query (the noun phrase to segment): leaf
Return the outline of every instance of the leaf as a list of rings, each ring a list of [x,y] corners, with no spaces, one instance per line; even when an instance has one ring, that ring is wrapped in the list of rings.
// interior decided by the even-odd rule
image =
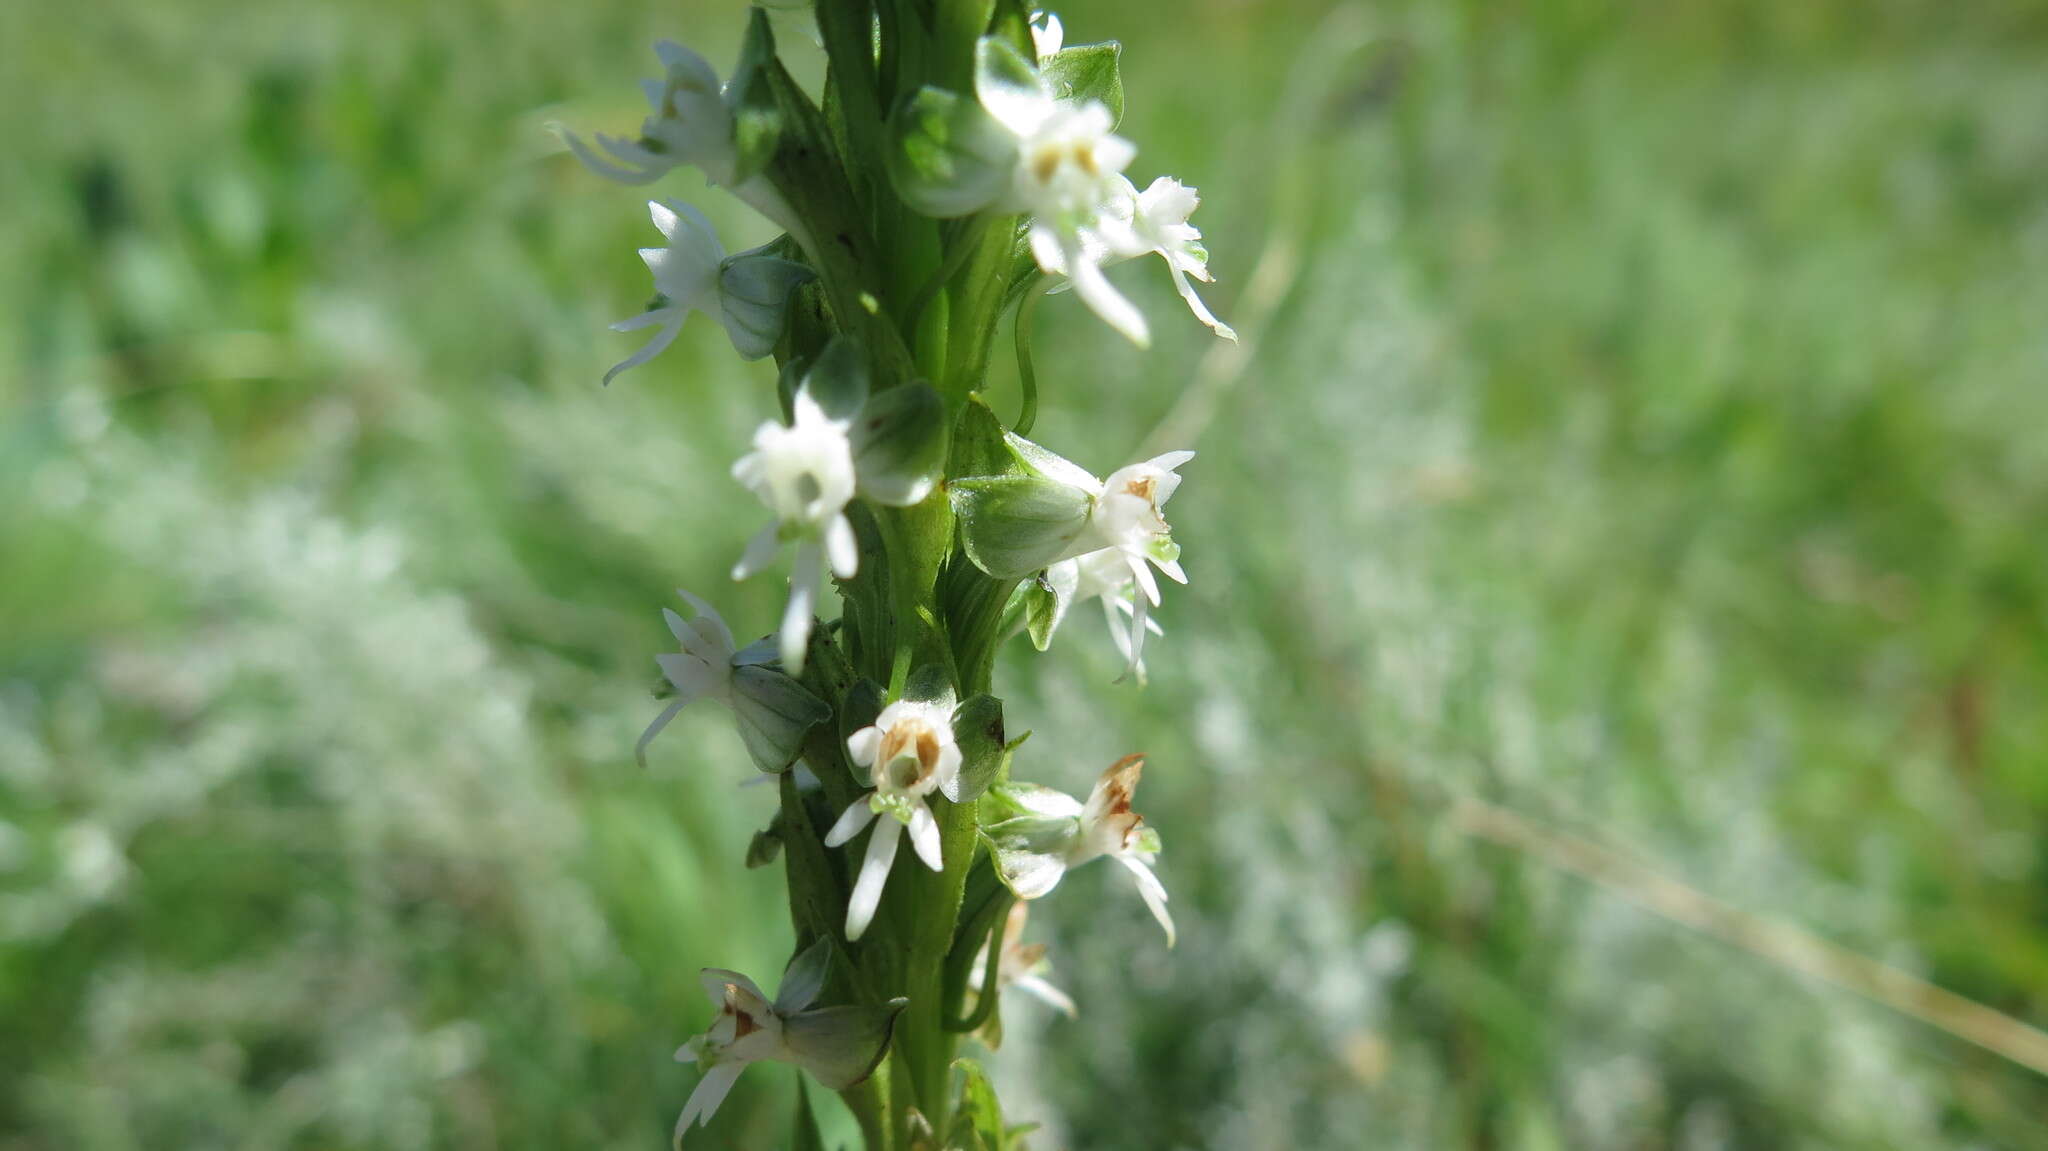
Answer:
[[[977,101],[928,85],[901,101],[889,123],[888,172],[898,195],[915,210],[929,217],[952,218],[970,215],[988,206],[1004,191],[1016,162],[1016,140]]]
[[[773,82],[776,66],[774,41],[765,11],[757,6],[752,13],[737,65],[726,88],[726,98],[734,116],[735,183],[745,181],[760,173],[774,157],[785,123]]]
[[[908,507],[925,499],[938,481],[946,463],[947,435],[944,402],[930,385],[920,382],[889,389],[869,398],[852,431],[856,476],[861,493],[882,504]]]
[[[961,545],[978,568],[996,579],[1022,579],[1058,559],[1087,526],[1094,500],[1090,494],[1071,485],[1036,475],[997,475],[951,481],[947,487],[959,522]]]
[[[1124,98],[1119,66],[1120,42],[1110,41],[1065,48],[1041,64],[1041,73],[1059,101],[1074,103],[1094,101],[1104,104],[1110,110],[1113,125],[1121,121],[1124,110]]]
[[[991,1151],[1006,1151],[1008,1134],[1003,1122],[1000,1104],[992,1083],[974,1060],[958,1059],[952,1066],[963,1074],[958,1103],[947,1141],[948,1147],[959,1148],[979,1147]]]

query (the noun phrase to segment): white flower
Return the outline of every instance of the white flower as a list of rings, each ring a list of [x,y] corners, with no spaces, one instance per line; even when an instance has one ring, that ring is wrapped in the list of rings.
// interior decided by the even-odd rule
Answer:
[[[729,628],[709,604],[681,588],[676,591],[694,610],[694,618],[686,620],[670,609],[663,609],[663,617],[682,651],[657,655],[656,661],[677,694],[641,735],[635,747],[636,759],[644,764],[647,747],[684,707],[699,699],[712,699],[732,710],[748,752],[764,772],[781,772],[795,760],[806,732],[830,715],[830,707],[786,674],[767,666],[778,655],[774,636],[737,651]]]
[[[826,846],[839,847],[872,822],[876,823],[848,907],[846,934],[849,941],[858,940],[872,920],[904,829],[908,828],[914,852],[932,871],[943,871],[940,831],[925,799],[935,790],[954,802],[960,798],[961,753],[951,724],[956,702],[949,696],[929,701],[899,700],[885,707],[872,725],[854,732],[846,741],[853,764],[868,768],[873,789],[849,805],[825,837]]]
[[[1132,257],[1156,253],[1166,260],[1177,290],[1197,318],[1223,338],[1236,340],[1235,330],[1215,317],[1201,300],[1189,280],[1214,281],[1207,269],[1207,251],[1201,243],[1201,233],[1187,221],[1200,202],[1196,190],[1170,177],[1158,177],[1142,192],[1136,192],[1127,181],[1128,229],[1111,229],[1107,240],[1119,248],[1117,255]]]
[[[1045,959],[1046,944],[1023,944],[1022,939],[1028,916],[1028,903],[1019,900],[1013,904],[1007,916],[1002,951],[997,960],[996,987],[998,992],[1011,988],[1028,993],[1071,1018],[1077,1017],[1077,1005],[1067,993],[1050,983],[1045,977],[1050,971],[1050,963]],[[988,943],[984,942],[969,972],[968,987],[978,994],[983,993],[988,957]]]
[[[1046,577],[1056,598],[1054,630],[1071,607],[1094,600],[1101,601],[1108,630],[1118,650],[1128,663],[1124,675],[1135,675],[1141,684],[1147,678],[1141,652],[1146,633],[1164,634],[1157,622],[1149,617],[1147,603],[1141,596],[1124,551],[1114,548],[1104,548],[1056,563],[1047,568]]]
[[[1032,13],[1029,22],[1035,55],[1040,63],[1057,54],[1063,46],[1063,29],[1059,16],[1048,11],[1040,10]]]
[[[1100,264],[1114,246],[1094,233],[1106,223],[1116,226],[1115,205],[1124,186],[1121,173],[1135,156],[1135,146],[1112,132],[1115,117],[1100,101],[1060,102],[1042,76],[1004,73],[996,50],[987,50],[977,80],[977,92],[985,110],[1017,140],[1017,156],[1007,191],[996,201],[999,210],[1030,215],[1028,243],[1041,270],[1067,276],[1085,303],[1110,325],[1142,347],[1150,341],[1144,317],[1103,276]],[[1011,53],[1017,67],[1028,67]]]
[[[1037,899],[1052,891],[1067,871],[1103,856],[1115,859],[1133,874],[1142,898],[1166,934],[1169,947],[1175,943],[1175,928],[1166,907],[1168,895],[1151,867],[1160,847],[1158,836],[1130,806],[1142,770],[1143,755],[1132,755],[1118,761],[1103,773],[1085,804],[1053,789],[1032,785],[1012,785],[1002,794],[1021,814],[987,828],[1005,881],[1021,899]]]
[[[630,331],[659,323],[661,330],[638,352],[611,368],[603,378],[606,385],[618,374],[647,362],[674,341],[690,311],[700,311],[721,321],[736,351],[747,360],[768,356],[781,336],[787,300],[792,289],[812,273],[803,265],[768,255],[760,248],[728,258],[712,224],[695,208],[685,203],[649,201],[650,216],[667,245],[638,249],[655,280],[658,305],[642,314],[610,325],[613,331]]]
[[[590,169],[617,182],[635,185],[652,183],[677,166],[696,166],[712,185],[725,187],[771,220],[794,233],[794,216],[783,197],[760,175],[737,181],[738,154],[734,142],[734,121],[715,69],[701,56],[673,41],[659,41],[654,48],[665,69],[665,81],[644,80],[641,85],[650,108],[638,141],[598,133],[596,139],[605,156],[590,148],[575,133],[561,133],[574,154]]]
[[[791,593],[780,631],[781,659],[793,675],[801,673],[824,559],[841,580],[857,573],[858,553],[852,525],[843,512],[857,490],[854,457],[849,431],[853,420],[831,418],[805,388],[794,394],[792,425],[767,420],[756,430],[752,451],[737,461],[731,473],[765,503],[776,518],[750,541],[732,575],[742,580],[766,567],[786,539],[797,542],[791,578]]]
[[[907,1001],[900,998],[882,1006],[844,1006],[810,1009],[830,973],[830,944],[823,938],[793,960],[785,971],[778,995],[772,1004],[749,977],[729,970],[706,968],[701,973],[703,989],[719,1011],[708,1030],[684,1043],[674,1055],[678,1062],[695,1062],[704,1073],[677,1120],[673,1145],[678,1149],[690,1123],[707,1124],[747,1064],[769,1059],[802,1067],[831,1090],[843,1090],[865,1079],[884,1055],[897,1015]]]
[[[638,252],[653,275],[661,306],[611,325],[612,330],[626,332],[659,323],[660,331],[642,349],[607,370],[603,382],[607,385],[616,375],[647,362],[675,340],[688,313],[694,310],[717,316],[718,274],[726,254],[712,225],[698,210],[688,204],[648,202],[653,222],[667,242],[666,246],[643,248]]]
[[[1182,482],[1177,469],[1194,457],[1193,451],[1174,451],[1117,470],[1103,480],[1086,527],[1072,550],[1078,556],[1102,548],[1114,549],[1122,556],[1144,600],[1154,607],[1160,603],[1159,589],[1151,567],[1182,585],[1188,580],[1178,561],[1181,549],[1171,540],[1170,527],[1160,511]],[[1142,628],[1144,607],[1138,606],[1137,622]]]

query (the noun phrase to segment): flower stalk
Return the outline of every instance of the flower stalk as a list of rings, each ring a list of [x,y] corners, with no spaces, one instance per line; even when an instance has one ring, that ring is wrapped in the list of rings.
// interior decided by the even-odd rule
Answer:
[[[638,188],[688,165],[784,232],[770,243],[729,256],[710,219],[693,206],[657,199],[647,207],[665,245],[641,250],[657,291],[646,311],[616,327],[657,333],[607,374],[645,381],[692,311],[716,318],[742,359],[774,357],[776,400],[732,470],[735,500],[754,499],[769,517],[734,563],[734,578],[787,578],[790,593],[776,632],[742,647],[709,602],[683,592],[693,614],[665,613],[679,650],[657,660],[673,696],[639,742],[641,755],[680,709],[707,698],[730,710],[754,768],[777,777],[777,811],[747,851],[748,867],[782,860],[797,950],[774,1001],[740,973],[706,969],[714,1021],[680,1053],[703,1070],[675,1132],[710,1121],[732,1083],[752,1061],[792,1062],[847,1102],[871,1151],[936,1146],[1016,1147],[988,1080],[961,1047],[998,1041],[1004,990],[1023,990],[1069,1013],[1083,1009],[1046,981],[1045,944],[1022,942],[1024,904],[1049,894],[1066,870],[1106,856],[1126,867],[1172,942],[1156,861],[1160,837],[1130,807],[1142,760],[1128,755],[1103,774],[1086,801],[1011,777],[1018,747],[993,684],[996,650],[1021,632],[1044,651],[1072,603],[1101,599],[1126,672],[1143,676],[1142,643],[1165,599],[1157,575],[1188,582],[1163,509],[1193,454],[1177,451],[1097,475],[1029,439],[1042,382],[1029,357],[1034,314],[1047,294],[1069,297],[1142,347],[1154,327],[1108,272],[1156,253],[1196,322],[1231,338],[1190,284],[1211,281],[1190,187],[1162,176],[1140,190],[1128,177],[1142,150],[1118,129],[1125,103],[1115,42],[1071,44],[1059,18],[1009,0],[816,0],[812,13],[829,62],[822,90],[805,90],[782,65],[765,12],[756,8],[728,79],[690,49],[664,42],[639,137],[567,135],[572,151],[597,174]],[[1026,384],[1019,418],[1008,427],[982,395],[997,330],[1010,322]],[[1044,765],[1080,780],[1086,768]]]

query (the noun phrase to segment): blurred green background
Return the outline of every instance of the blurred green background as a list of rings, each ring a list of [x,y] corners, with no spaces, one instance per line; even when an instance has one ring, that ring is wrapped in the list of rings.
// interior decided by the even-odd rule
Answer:
[[[1202,187],[1220,312],[1248,336],[1232,351],[1184,316],[1157,267],[1118,276],[1152,313],[1158,348],[1142,356],[1063,297],[1040,309],[1041,438],[1101,472],[1145,448],[1198,447],[1172,512],[1194,583],[1169,594],[1148,691],[1113,685],[1118,659],[1088,616],[1046,657],[1015,649],[1001,672],[1032,776],[1077,791],[1118,754],[1151,753],[1139,806],[1161,831],[1182,941],[1171,954],[1116,868],[1080,873],[1032,917],[1084,1014],[1074,1023],[1013,1003],[997,1082],[1050,1149],[2048,1147],[2048,893],[2048,49],[2048,13],[1989,2],[1087,3],[1064,6],[1070,42],[1121,37],[1139,182],[1170,172]],[[728,66],[744,19],[738,4],[19,1],[0,10],[0,1148],[657,1148],[695,1077],[668,1057],[707,1017],[694,969],[723,964],[774,977],[789,944],[778,874],[739,865],[770,804],[716,709],[686,715],[636,768],[672,586],[711,594],[743,633],[771,627],[782,593],[722,576],[759,513],[724,473],[772,392],[701,318],[653,365],[600,390],[599,374],[639,342],[602,328],[645,302],[643,198],[579,170],[546,127],[630,128],[655,37],[678,37]],[[755,1069],[696,1148],[778,1146],[794,1073]],[[766,228],[678,176],[738,246]],[[1903,977],[1961,993],[1995,1014],[1972,1016]]]

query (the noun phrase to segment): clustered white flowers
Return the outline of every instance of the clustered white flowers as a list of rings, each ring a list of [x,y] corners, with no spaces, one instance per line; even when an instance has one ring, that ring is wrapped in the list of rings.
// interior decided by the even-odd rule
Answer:
[[[1131,806],[1145,759],[1127,755],[1102,773],[1085,800],[1010,776],[1017,747],[991,683],[997,646],[1023,632],[1043,651],[1074,604],[1099,600],[1126,677],[1145,678],[1144,648],[1166,581],[1189,582],[1164,511],[1194,453],[1171,451],[1097,475],[1007,427],[980,391],[991,332],[1013,310],[1022,360],[1029,294],[1067,291],[1136,344],[1150,340],[1148,319],[1107,277],[1115,264],[1157,254],[1195,318],[1233,340],[1193,287],[1211,280],[1192,187],[1162,176],[1141,189],[1126,176],[1138,148],[1116,131],[1123,107],[1115,44],[1068,45],[1058,16],[969,0],[931,0],[985,26],[975,43],[875,21],[869,5],[815,2],[831,95],[815,99],[784,70],[760,8],[728,83],[697,53],[665,41],[638,137],[563,135],[585,165],[617,182],[642,186],[689,165],[785,232],[771,242],[730,254],[703,212],[670,199],[647,202],[663,245],[639,250],[655,284],[651,303],[615,330],[654,329],[654,337],[603,375],[606,383],[673,344],[693,311],[714,317],[741,358],[777,361],[776,413],[760,423],[730,476],[768,512],[730,571],[744,581],[789,559],[788,596],[776,631],[743,646],[709,603],[679,589],[691,613],[662,612],[679,649],[656,656],[669,699],[637,741],[637,756],[691,703],[709,698],[731,712],[749,760],[776,785],[777,811],[747,851],[748,867],[784,857],[799,948],[773,1001],[741,973],[704,969],[714,1021],[676,1053],[703,1071],[674,1132],[708,1122],[748,1063],[786,1061],[847,1098],[873,1149],[913,1130],[933,1146],[1007,1146],[1009,1136],[978,1068],[955,1057],[963,1034],[999,1041],[996,1002],[1006,989],[1029,993],[1071,1016],[1081,1008],[1047,979],[1046,945],[1022,942],[1027,903],[1047,896],[1071,869],[1107,857],[1128,870],[1171,947],[1176,932],[1156,866],[1161,838]],[[839,590],[840,618],[819,622],[827,571]],[[916,51],[890,56],[888,36],[928,37]],[[979,1090],[987,1102],[954,1113],[955,1100]],[[906,837],[916,864],[894,867]]]

